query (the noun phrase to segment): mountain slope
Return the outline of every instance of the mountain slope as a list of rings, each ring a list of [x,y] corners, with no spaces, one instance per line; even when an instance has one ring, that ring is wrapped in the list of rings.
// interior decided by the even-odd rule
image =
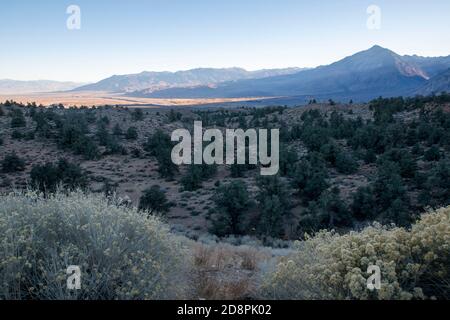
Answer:
[[[450,68],[448,69],[442,73],[432,78],[422,87],[417,91],[417,94],[423,95],[438,94],[445,91],[446,92],[450,92]]]
[[[205,98],[228,97],[264,96],[299,96],[303,95],[329,97],[348,97],[360,100],[367,100],[381,95],[385,96],[406,95],[411,94],[419,87],[425,84],[429,76],[416,63],[412,63],[393,52],[379,46],[375,46],[370,49],[356,54],[329,65],[307,70],[293,74],[253,80],[244,80],[220,84],[215,88],[208,87],[168,89],[155,92],[148,97],[169,98]]]
[[[434,77],[440,74],[450,68],[450,56],[442,57],[422,57],[415,55],[411,56],[403,56],[402,59],[411,64],[415,65],[424,71],[428,78]]]
[[[143,91],[137,94],[145,95],[157,90],[176,87],[189,87],[205,85],[214,85],[222,82],[239,80],[244,79],[254,79],[279,75],[283,75],[297,72],[301,70],[297,68],[277,69],[273,69],[253,71],[249,71],[239,68],[226,68],[222,69],[206,68],[199,68],[190,70],[174,72],[143,72],[138,74],[120,75],[115,75],[96,83],[76,88],[76,91],[97,91],[124,92]]]
[[[26,81],[21,81],[6,79],[2,79],[4,80],[0,80],[0,94],[16,94],[35,93],[50,92],[61,91],[65,91],[73,89],[82,85],[82,83],[66,82],[62,82],[46,80]]]

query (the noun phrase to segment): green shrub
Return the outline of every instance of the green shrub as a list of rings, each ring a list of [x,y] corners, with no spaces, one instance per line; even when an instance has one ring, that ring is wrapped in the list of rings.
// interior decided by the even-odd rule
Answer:
[[[248,191],[245,184],[239,179],[228,184],[218,187],[214,195],[214,199],[217,215],[213,222],[212,232],[218,236],[233,235],[241,234],[246,228],[246,216],[251,204]]]
[[[450,262],[450,206],[424,215],[409,230],[397,227],[391,228],[374,225],[359,232],[351,232],[344,235],[323,231],[302,242],[297,242],[295,253],[283,259],[274,272],[268,272],[262,287],[263,298],[282,299],[417,299],[427,298],[450,299],[450,271],[448,267]],[[372,291],[367,288],[367,267],[375,264],[381,268],[381,289]]]
[[[430,161],[438,161],[440,158],[441,157],[439,148],[435,145],[434,145],[428,149],[424,154],[424,156],[425,160]]]
[[[150,215],[155,214],[165,214],[170,210],[170,205],[167,199],[166,194],[162,191],[160,187],[155,185],[145,190],[142,195],[139,202],[139,209],[147,211]]]
[[[134,127],[129,127],[126,132],[125,137],[128,140],[136,140],[138,137],[138,133],[136,128]]]
[[[149,136],[146,142],[143,146],[144,150],[150,153],[150,155],[155,156],[159,164],[158,171],[161,177],[164,178],[172,179],[178,171],[178,166],[174,164],[172,160],[171,155],[173,144],[169,135],[160,129],[158,129],[150,136]]]
[[[30,175],[32,185],[42,191],[51,193],[56,191],[57,187],[62,186],[66,189],[73,190],[79,188],[84,189],[87,185],[87,179],[85,174],[79,165],[70,163],[64,159],[60,159],[57,164],[48,163],[41,165],[35,165],[32,169]]]
[[[27,132],[23,135],[24,139],[28,141],[36,139],[35,138],[35,133],[33,131],[29,131]]]
[[[258,234],[265,236],[275,237],[279,237],[284,234],[283,225],[285,217],[289,215],[290,204],[289,193],[287,187],[283,181],[278,178],[278,176],[268,176],[257,178],[259,190],[256,197],[260,213],[257,229]]]
[[[0,197],[0,270],[1,274],[0,299],[100,299],[104,300],[119,299],[159,299],[178,298],[183,295],[184,255],[179,242],[169,232],[166,226],[154,217],[145,218],[134,209],[118,205],[118,200],[76,192],[66,195],[58,193],[48,198],[44,198],[35,193],[15,194]],[[68,290],[66,270],[69,265],[78,265],[81,270],[81,290]]]
[[[123,133],[123,132],[119,124],[117,122],[113,129],[113,135],[117,136],[121,136]]]
[[[337,154],[335,164],[337,171],[343,174],[351,174],[356,172],[358,168],[358,164],[354,158],[349,154],[342,152],[341,152]]]
[[[142,109],[137,108],[135,109],[134,109],[132,113],[132,117],[134,121],[142,121],[144,119],[144,115]]]
[[[202,182],[212,177],[216,174],[217,170],[217,165],[213,164],[214,165],[203,164],[199,165],[191,164],[188,168],[186,175],[181,178],[180,182],[186,191],[194,191],[202,187]]]
[[[24,116],[21,110],[18,110],[13,113],[11,120],[11,127],[14,128],[21,127],[25,127],[26,125],[26,121]]]
[[[25,162],[19,157],[14,153],[11,154],[6,156],[5,157],[1,162],[2,171],[6,173],[8,173],[22,171],[25,169]]]
[[[13,130],[13,132],[11,134],[11,138],[15,140],[19,140],[23,138],[24,136],[21,132],[17,130]]]
[[[99,151],[97,145],[93,141],[91,137],[86,136],[85,131],[82,124],[76,125],[65,124],[60,128],[60,132],[58,138],[58,146],[63,149],[70,149],[76,154],[83,155],[85,159],[89,160],[93,160],[99,158]]]

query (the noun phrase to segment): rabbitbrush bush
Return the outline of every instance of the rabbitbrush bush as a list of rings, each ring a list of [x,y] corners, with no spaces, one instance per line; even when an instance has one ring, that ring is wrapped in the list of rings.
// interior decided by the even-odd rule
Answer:
[[[352,232],[344,235],[323,231],[305,241],[297,242],[295,253],[281,262],[274,272],[267,273],[261,290],[263,297],[277,299],[440,299],[450,299],[450,206],[424,215],[408,230],[396,227],[389,228],[375,225],[358,232]],[[367,289],[367,267],[374,264],[381,268],[381,289],[372,291]]]
[[[136,209],[128,208],[115,204],[116,200],[108,200],[102,197],[76,192],[66,195],[60,193],[44,199],[38,193],[29,192],[0,196],[0,299],[157,299],[176,298],[183,294],[182,282],[184,259],[181,245],[157,218],[140,215]],[[68,290],[66,270],[69,265],[78,265],[81,270],[81,290]]]

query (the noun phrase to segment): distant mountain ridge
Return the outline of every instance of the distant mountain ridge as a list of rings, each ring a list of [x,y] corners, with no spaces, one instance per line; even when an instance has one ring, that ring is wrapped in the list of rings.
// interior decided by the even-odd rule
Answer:
[[[64,91],[71,90],[80,86],[84,83],[68,82],[63,82],[47,80],[22,81],[6,79],[0,79],[0,94],[17,94],[38,93],[49,92]]]
[[[445,91],[450,93],[450,68],[445,71],[439,74],[427,81],[425,85],[420,88],[416,93],[422,95],[438,94]]]
[[[214,88],[208,87],[166,89],[154,92],[146,96],[156,98],[216,98],[221,97],[230,98],[258,96],[269,97],[283,96],[287,97],[298,96],[319,96],[323,98],[347,98],[362,101],[368,100],[379,96],[406,96],[413,95],[431,79],[450,67],[450,57],[429,58],[414,56],[401,56],[390,50],[379,46],[375,46],[367,50],[355,54],[332,64],[307,70],[297,73],[252,80],[245,80],[223,83]]]
[[[400,55],[388,49],[376,45],[371,48],[349,56],[331,64],[309,69],[296,68],[270,69],[250,71],[240,68],[202,68],[173,72],[161,72],[145,71],[137,74],[115,75],[95,83],[80,86],[73,82],[0,80],[0,93],[32,93],[62,91],[72,91],[77,92],[98,91],[112,93],[127,97],[167,99],[247,98],[251,97],[254,104],[259,104],[259,100],[269,103],[280,103],[293,104],[306,102],[313,98],[319,100],[335,99],[342,101],[351,99],[356,102],[364,102],[377,97],[408,96],[419,94],[427,95],[444,91],[450,92],[450,56],[436,57],[423,57],[415,55]]]
[[[152,72],[146,71],[138,74],[116,75],[100,81],[96,83],[76,88],[76,91],[97,91],[120,92],[133,92],[137,91],[136,95],[143,95],[150,94],[155,91],[170,88],[204,86],[213,86],[223,82],[240,80],[245,79],[255,79],[280,75],[284,75],[298,72],[303,69],[297,68],[275,69],[267,69],[254,71],[250,71],[240,68],[224,68],[220,69],[210,68],[199,68],[184,71],[170,72]]]

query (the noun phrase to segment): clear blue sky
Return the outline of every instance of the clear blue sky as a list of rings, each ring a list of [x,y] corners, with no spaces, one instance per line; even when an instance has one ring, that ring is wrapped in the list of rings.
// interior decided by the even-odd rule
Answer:
[[[96,81],[114,74],[137,73],[145,70],[170,71],[200,67],[228,67],[237,66],[252,70],[262,68],[287,67],[312,67],[333,62],[343,57],[378,44],[402,54],[417,54],[427,56],[450,55],[450,0],[411,0],[407,1],[389,0],[322,0],[318,1],[286,0],[73,0],[12,0],[0,2],[0,79],[9,78],[22,80],[43,79],[83,81]],[[76,3],[81,9],[81,30],[69,31],[66,27],[66,7]],[[381,30],[369,30],[366,26],[368,15],[366,11],[370,4],[377,4],[382,11]]]

